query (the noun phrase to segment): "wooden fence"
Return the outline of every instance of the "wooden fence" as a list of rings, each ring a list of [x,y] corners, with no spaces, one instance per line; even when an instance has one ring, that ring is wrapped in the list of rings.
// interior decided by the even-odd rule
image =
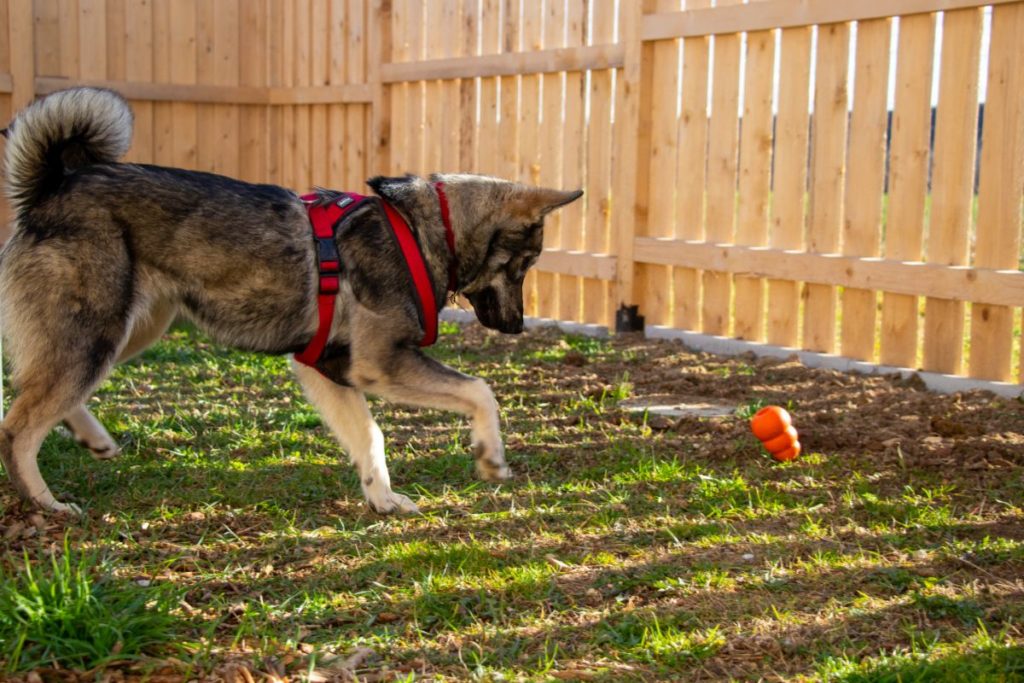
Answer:
[[[546,232],[547,249],[527,287],[530,315],[611,325],[622,306],[635,305],[650,324],[834,353],[870,361],[1002,381],[1020,381],[1020,310],[1024,302],[1024,273],[1020,272],[1024,142],[1024,1],[1012,0],[750,0],[541,0],[0,0],[0,118],[33,97],[79,81],[114,86],[134,101],[138,123],[131,159],[214,171],[304,189],[313,184],[358,189],[371,173],[469,171],[588,191],[584,200],[555,215]],[[980,159],[976,159],[979,91],[987,92]],[[937,71],[939,87],[933,118],[932,79]],[[888,107],[890,76],[895,84],[894,107]],[[990,40],[982,41],[986,16],[990,16]]]

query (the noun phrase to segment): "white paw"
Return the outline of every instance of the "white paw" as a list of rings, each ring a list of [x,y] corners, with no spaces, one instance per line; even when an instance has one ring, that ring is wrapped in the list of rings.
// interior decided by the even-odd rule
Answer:
[[[44,510],[55,513],[63,513],[79,517],[83,515],[81,508],[77,505],[73,503],[64,504],[51,498],[49,502],[37,500],[35,502],[37,506]]]
[[[385,489],[381,491],[374,491],[364,490],[366,497],[367,503],[372,510],[379,514],[390,514],[395,512],[399,512],[409,514],[414,514],[419,512],[417,505],[410,500],[407,496],[393,492],[389,489]]]
[[[499,441],[497,446],[489,447],[482,443],[473,444],[471,448],[475,459],[478,476],[485,481],[496,482],[501,482],[509,480],[512,474],[504,456],[503,447]]]

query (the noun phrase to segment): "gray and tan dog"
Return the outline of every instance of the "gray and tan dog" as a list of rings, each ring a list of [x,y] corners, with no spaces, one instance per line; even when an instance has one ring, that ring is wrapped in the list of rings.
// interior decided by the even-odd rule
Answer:
[[[84,405],[115,363],[135,355],[157,340],[177,315],[186,316],[219,343],[261,353],[288,354],[304,349],[317,328],[317,266],[306,208],[295,193],[273,185],[255,185],[207,173],[115,162],[129,149],[133,113],[121,96],[106,90],[79,88],[55,93],[21,110],[8,130],[6,153],[7,191],[16,215],[13,235],[0,254],[0,312],[16,397],[0,428],[0,458],[17,492],[43,509],[79,511],[56,500],[38,471],[37,452],[46,434],[62,420],[98,459],[117,455],[117,444]],[[472,447],[479,474],[490,481],[509,478],[495,398],[486,383],[442,365],[418,351],[423,329],[408,270],[376,199],[359,206],[337,231],[342,279],[328,344],[318,370],[292,362],[297,378],[357,467],[368,504],[378,512],[416,511],[414,503],[391,489],[382,434],[367,408],[364,392],[405,404],[457,411],[472,418]],[[456,289],[468,298],[483,325],[511,334],[523,330],[522,279],[541,251],[544,215],[583,194],[534,188],[488,177],[448,174],[431,178],[446,183],[457,254]],[[416,236],[439,303],[445,300],[449,257],[436,189],[421,177],[371,179],[373,191],[403,214]]]

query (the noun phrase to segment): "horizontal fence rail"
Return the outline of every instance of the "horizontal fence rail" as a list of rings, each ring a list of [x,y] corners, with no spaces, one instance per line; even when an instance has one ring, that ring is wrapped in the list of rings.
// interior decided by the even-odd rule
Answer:
[[[1002,381],[1021,381],[1021,312],[1024,302],[1021,244],[1024,151],[1024,0],[255,0],[0,0],[0,117],[7,118],[31,99],[75,84],[120,90],[136,108],[136,136],[128,160],[201,169],[304,190],[315,184],[356,190],[373,173],[477,172],[548,186],[585,189],[584,198],[547,218],[543,253],[525,288],[526,311],[533,316],[609,326],[631,306],[651,325],[846,356],[852,359]]]

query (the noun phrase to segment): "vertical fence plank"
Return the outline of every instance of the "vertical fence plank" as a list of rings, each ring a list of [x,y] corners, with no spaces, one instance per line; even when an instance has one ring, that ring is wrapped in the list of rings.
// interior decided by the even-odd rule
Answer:
[[[390,148],[391,165],[389,174],[401,174],[411,170],[409,163],[409,143],[406,114],[409,88],[409,83],[395,83],[389,87],[391,94],[391,141]],[[392,62],[403,62],[409,60],[408,39],[406,29],[407,18],[406,14],[408,3],[403,0],[395,0],[392,6]]]
[[[269,2],[265,0],[249,0],[240,3],[239,32],[240,60],[239,83],[244,86],[266,86],[268,82],[268,20]],[[274,134],[267,129],[268,117],[267,106],[247,105],[239,109],[239,177],[252,182],[268,182],[268,149],[265,141]]]
[[[561,143],[563,127],[562,116],[563,86],[563,75],[559,73],[547,73],[542,76],[542,115],[541,136],[542,161],[540,175],[540,183],[549,187],[560,187],[562,183],[562,164]],[[565,4],[560,0],[545,0],[543,47],[549,49],[564,46],[565,24]],[[538,297],[537,302],[538,315],[543,318],[557,318],[559,298],[558,289],[559,278],[551,273],[539,272],[537,276]],[[549,215],[545,223],[544,245],[547,249],[561,247],[562,233],[561,229],[562,211]]]
[[[709,131],[709,143],[706,235],[710,241],[731,243],[734,239],[738,153],[738,114],[741,37],[737,34],[728,35],[723,34],[714,37],[714,53],[712,107]],[[702,309],[703,331],[715,335],[729,335],[731,322],[732,278],[728,273],[705,271],[703,275],[703,294]],[[717,6],[738,4],[738,0],[719,0]]]
[[[1024,106],[1021,96],[1024,85],[1024,3],[994,7],[993,11],[987,91],[979,176],[978,219],[974,258],[974,266],[982,268],[1015,269],[1019,267],[1021,231],[1021,205],[1024,186]],[[975,304],[971,311],[971,342],[969,358],[969,372],[972,377],[1004,381],[1012,380],[1013,309],[1009,307]]]
[[[775,58],[775,35],[771,30],[747,33],[744,100],[740,148],[739,204],[736,240],[738,244],[760,246],[767,242],[768,230],[773,133],[772,89]],[[734,337],[761,341],[764,337],[764,287],[762,279],[737,275],[734,280],[735,292],[735,316]]]
[[[302,104],[290,107],[294,123],[291,161],[292,165],[292,188],[301,192],[311,187],[315,182],[312,176],[311,129],[311,108]],[[307,86],[311,84],[312,68],[311,36],[313,31],[312,18],[312,10],[313,0],[296,0],[294,4],[293,80],[292,84],[298,86]]]
[[[153,42],[153,10],[151,0],[135,0],[126,3],[124,16],[125,36],[124,50],[125,60],[125,77],[128,81],[141,82],[150,82],[154,81]],[[132,146],[128,158],[133,161],[144,163],[154,163],[154,130],[153,103],[140,101],[133,104],[134,114],[134,130]]]
[[[540,145],[540,100],[541,76],[534,74],[522,75],[518,132],[520,141],[518,179],[522,182],[537,185],[540,181],[540,170],[544,157],[543,151]],[[527,51],[540,50],[543,43],[542,25],[543,19],[543,3],[527,1],[523,3],[522,32],[522,50]],[[536,316],[538,311],[538,272],[531,268],[524,284],[524,310],[528,315]]]
[[[442,141],[444,133],[442,85],[441,80],[433,79],[424,84],[424,111],[423,136],[426,142],[424,146],[424,159],[419,173],[429,174],[440,170],[442,151],[445,146]],[[444,44],[450,41],[452,37],[444,33],[444,14],[441,0],[430,0],[424,3],[426,15],[425,22],[426,26],[424,46],[424,57],[430,60],[444,57]]]
[[[845,216],[843,224],[843,254],[867,257],[879,256],[888,118],[887,99],[892,23],[887,19],[859,22],[857,34],[854,97],[851,118]],[[846,288],[842,296],[841,350],[844,356],[873,361],[875,353],[877,294],[873,291]]]
[[[585,251],[592,253],[607,253],[610,247],[609,240],[612,169],[611,162],[613,136],[612,132],[613,74],[612,70],[595,70],[590,72],[590,112],[587,136],[586,206]],[[583,299],[582,322],[608,325],[608,286],[604,281],[589,278],[583,280]],[[591,31],[590,44],[595,45],[608,45],[614,42],[615,14],[615,0],[591,0]]]
[[[585,93],[583,73],[579,71],[570,71],[565,74],[565,96],[564,109],[565,123],[562,142],[562,184],[565,189],[582,189],[585,140],[584,101]],[[578,252],[583,246],[583,223],[585,216],[585,200],[573,202],[559,211],[561,222],[561,248]],[[558,318],[562,320],[578,320],[580,316],[581,294],[581,278],[574,276],[560,275],[558,281],[559,302],[558,309]],[[573,47],[584,45],[586,36],[586,7],[583,0],[568,0],[566,20],[566,46]]]
[[[34,35],[35,69],[37,76],[43,76],[56,77],[61,75],[60,17],[58,0],[36,0],[32,3],[34,10],[34,21],[35,31]],[[0,44],[0,49],[5,49],[4,44]],[[3,73],[10,72],[5,69]],[[8,39],[5,34],[4,40]]]
[[[449,79],[441,82],[441,150],[439,166],[432,171],[449,173],[460,172],[460,142],[461,124],[460,79]],[[441,0],[441,32],[443,36],[437,39],[440,44],[440,56],[447,58],[463,56],[464,36],[463,38],[462,4],[461,0]]]
[[[936,116],[930,222],[927,253],[928,262],[946,265],[962,265],[967,263],[969,230],[971,225],[977,137],[979,67],[982,32],[982,10],[968,9],[944,14],[939,100]],[[927,297],[925,307],[923,369],[950,374],[961,374],[964,336],[964,305],[960,302]]]
[[[479,79],[473,78],[462,78],[459,83],[460,114],[459,135],[459,170],[465,172],[475,172],[478,167],[477,145],[478,141],[477,108],[480,88]],[[462,54],[467,56],[479,54],[478,40],[480,29],[480,0],[463,0],[462,13]]]
[[[268,83],[272,86],[283,87],[287,80],[285,33],[285,0],[269,0],[268,55]],[[268,114],[268,127],[273,133],[268,140],[268,174],[270,181],[280,185],[286,185],[286,161],[285,157],[286,137],[285,125],[286,107],[270,107]]]
[[[408,84],[408,89],[405,116],[406,120],[406,139],[408,159],[408,171],[415,173],[423,173],[425,147],[424,124],[425,82],[415,81]],[[411,61],[422,61],[424,53],[424,4],[421,0],[417,2],[408,2],[406,6],[406,32],[407,58]]]
[[[360,188],[370,174],[367,168],[368,112],[366,105],[331,105],[332,126],[344,116],[345,134],[342,147],[333,158],[342,158],[344,162],[342,171],[335,170],[333,176],[341,187]],[[338,39],[346,42],[344,51],[338,51],[345,58],[345,71],[339,65],[331,70],[332,83],[345,82],[354,84],[367,82],[366,0],[357,0],[343,4],[347,5],[347,27],[343,26]],[[342,13],[345,8],[337,7],[331,10]]]
[[[58,4],[60,17],[59,31],[60,35],[60,62],[61,75],[68,78],[78,78],[81,74],[81,57],[79,47],[79,31],[80,9],[78,0],[59,0]]]
[[[127,35],[125,22],[126,18],[125,0],[106,0],[106,39],[105,48],[107,53],[106,60],[106,79],[115,82],[124,81],[126,72],[125,53]]]
[[[653,44],[642,40],[641,27],[644,14],[651,13],[655,7],[654,0],[627,3],[620,17],[620,41],[624,44],[625,58],[620,89],[617,82],[616,124],[619,129],[615,152],[617,158],[613,168],[625,168],[636,169],[633,175],[616,173],[613,194],[619,199],[613,205],[612,223],[617,261],[615,288],[613,301],[617,316],[624,306],[638,305],[634,253],[635,236],[645,228],[648,218],[648,186],[650,166],[648,162],[651,146],[650,116],[653,92]]]
[[[380,75],[380,65],[393,61],[393,11],[392,0],[368,0],[370,4],[368,22],[366,77],[372,88],[372,102],[369,114],[371,119],[369,124],[370,134],[368,167],[366,175],[385,174],[392,168],[391,148],[392,140],[392,117],[391,113],[392,93],[398,88],[383,84]]]
[[[680,239],[699,240],[704,238],[704,220],[707,160],[708,118],[708,92],[710,39],[704,35],[683,39],[682,101],[677,134],[679,138],[678,163],[676,176],[677,190],[677,216],[675,236]],[[673,306],[672,325],[687,330],[700,330],[701,273],[694,268],[672,268],[673,286]],[[702,9],[710,6],[710,0],[686,0],[686,10]]]
[[[78,7],[78,22],[79,70],[82,78],[89,79],[104,80],[107,76],[107,54],[106,49],[107,39],[106,0],[79,0]]]
[[[311,11],[310,52],[310,86],[320,86],[328,84],[328,70],[330,62],[327,40],[330,29],[330,10],[328,0],[312,0]],[[332,151],[332,147],[328,133],[327,104],[313,104],[304,107],[309,110],[310,122],[310,138],[308,152],[310,160],[310,185],[326,185],[329,177],[329,161]],[[343,122],[339,129],[344,130]]]
[[[479,133],[477,157],[477,172],[494,175],[497,171],[498,99],[498,79],[493,76],[479,79]],[[501,45],[500,0],[483,0],[481,8],[481,54],[486,55],[500,53]]]
[[[838,247],[842,217],[848,109],[847,76],[850,25],[842,23],[819,26],[818,33],[815,98],[812,145],[813,150],[809,224],[807,246],[809,251],[819,253],[834,253]],[[803,346],[811,350],[832,353],[835,348],[836,316],[836,291],[832,286],[807,284],[805,288],[804,327]]]
[[[518,151],[519,147],[518,130],[519,76],[502,76],[499,81],[500,101],[500,119],[498,123],[499,144],[497,174],[505,179],[515,179],[518,172]],[[517,53],[520,49],[520,0],[503,0],[502,53]]]
[[[930,142],[930,98],[935,26],[935,17],[930,14],[901,17],[896,76],[896,90],[892,129],[889,206],[885,243],[885,254],[888,259],[918,261],[921,256],[924,228]],[[917,367],[918,312],[918,297],[884,293],[882,308],[882,331],[880,357],[882,363],[903,367]]]
[[[167,9],[169,17],[170,49],[167,57],[169,62],[168,73],[172,83],[187,84],[196,84],[198,55],[197,32],[198,11],[197,0],[169,0]],[[171,104],[170,112],[171,144],[170,165],[193,169],[198,167],[198,107],[192,103],[176,102]]]
[[[680,185],[676,180],[678,131],[679,40],[661,40],[654,43],[652,52],[653,88],[650,116],[651,145],[649,177],[655,180],[647,188],[648,219],[645,227],[638,226],[638,235],[661,237],[671,236],[675,230],[675,203],[672,190]],[[668,266],[652,264],[637,264],[636,269],[637,298],[648,324],[664,325],[670,321],[672,305],[670,271]],[[660,12],[679,10],[679,0],[657,0],[654,10]]]
[[[330,85],[339,85],[349,81],[349,59],[359,60],[361,56],[357,50],[349,58],[349,50],[356,45],[362,46],[362,30],[350,26],[350,18],[346,10],[351,7],[357,13],[364,5],[363,0],[348,2],[341,0],[329,0],[326,8],[327,16],[326,25],[320,28],[326,35],[326,82]],[[347,168],[351,163],[349,159],[350,146],[356,143],[350,139],[351,131],[348,118],[362,108],[354,106],[350,107],[343,104],[328,104],[326,108],[326,176],[317,179],[317,183],[329,188],[361,189],[358,182],[349,183],[351,177],[359,177],[354,169]]]
[[[808,167],[809,129],[809,91],[812,29],[808,26],[782,29],[780,44],[780,76],[775,148],[770,246],[779,249],[801,249],[804,245]],[[800,284],[794,280],[768,280],[768,306],[766,338],[769,343],[789,347],[798,347],[800,334],[799,314]]]

